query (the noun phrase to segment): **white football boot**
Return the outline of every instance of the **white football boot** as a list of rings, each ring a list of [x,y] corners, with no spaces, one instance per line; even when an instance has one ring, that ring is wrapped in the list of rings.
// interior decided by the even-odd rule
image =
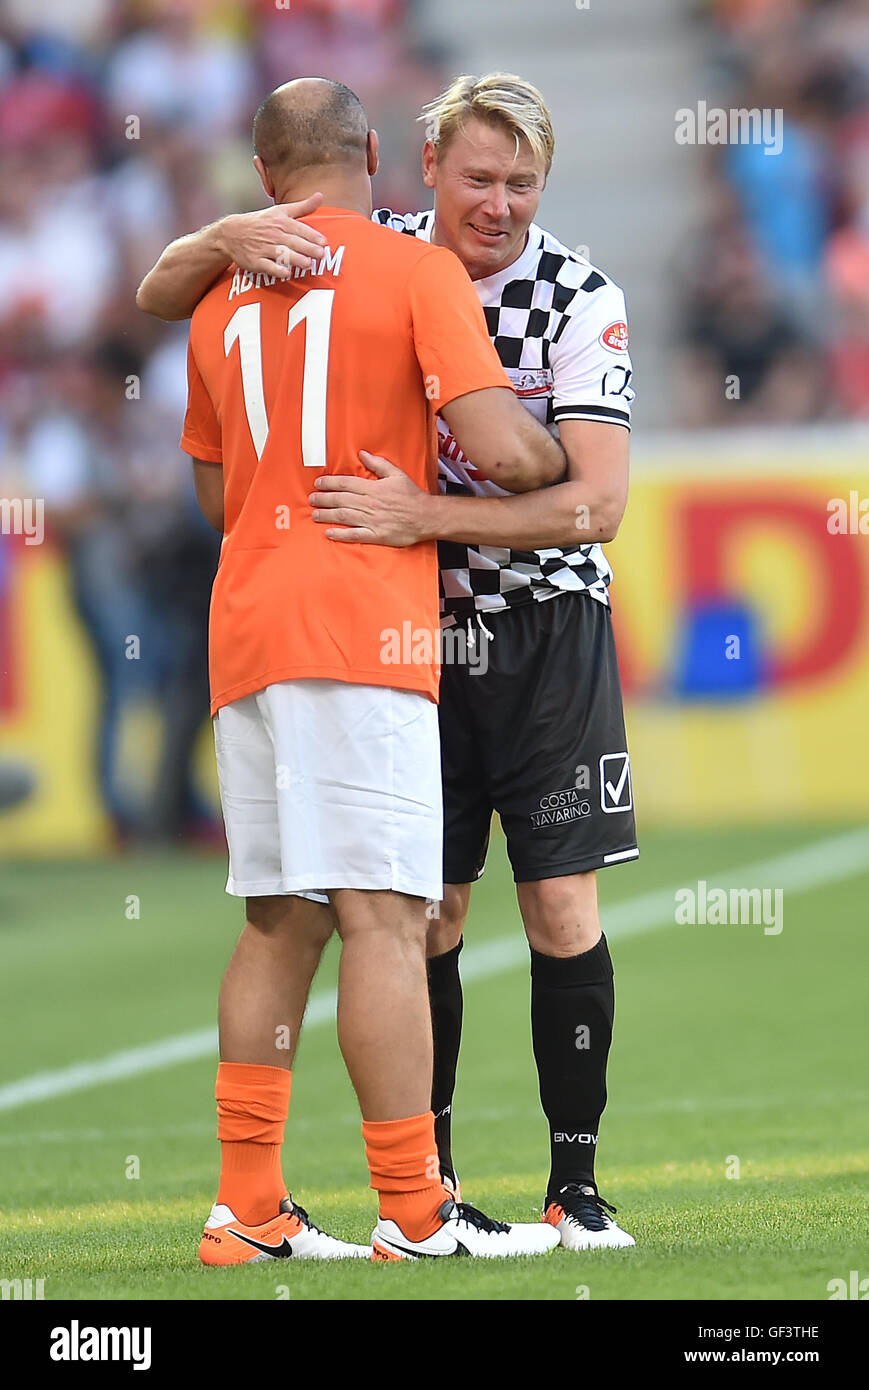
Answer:
[[[569,1183],[559,1190],[558,1198],[551,1201],[545,1206],[542,1221],[556,1229],[564,1248],[574,1250],[590,1250],[602,1248],[623,1248],[636,1245],[634,1238],[618,1226],[607,1213],[616,1214],[616,1209],[599,1196],[591,1184]]]
[[[421,1241],[414,1242],[407,1238],[395,1222],[380,1218],[372,1236],[372,1262],[463,1255],[479,1258],[500,1258],[524,1255],[539,1255],[548,1253],[559,1244],[558,1231],[544,1223],[504,1223],[493,1220],[469,1204],[458,1204],[448,1197],[440,1209],[442,1224],[433,1234]]]

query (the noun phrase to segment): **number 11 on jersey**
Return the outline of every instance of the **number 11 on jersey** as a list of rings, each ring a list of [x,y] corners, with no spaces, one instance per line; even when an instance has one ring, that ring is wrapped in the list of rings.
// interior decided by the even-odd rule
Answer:
[[[304,466],[323,470],[326,466],[326,405],[331,318],[335,290],[308,290],[288,312],[287,330],[288,336],[299,323],[307,322],[302,395],[302,460]],[[244,405],[252,440],[258,460],[262,455],[270,432],[263,385],[261,329],[261,305],[257,302],[239,306],[225,328],[224,351],[228,358],[234,343],[238,341]]]

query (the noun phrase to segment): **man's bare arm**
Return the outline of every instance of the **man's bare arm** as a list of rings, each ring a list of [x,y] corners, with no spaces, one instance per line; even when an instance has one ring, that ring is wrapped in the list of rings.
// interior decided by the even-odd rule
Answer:
[[[559,431],[568,462],[567,481],[513,498],[434,497],[428,524],[433,533],[430,538],[531,550],[614,540],[626,508],[629,476],[629,432],[621,426],[573,420],[562,421]]]
[[[232,214],[191,234],[173,241],[165,250],[139,286],[136,301],[139,308],[159,318],[172,321],[188,318],[215,279],[233,262],[246,271],[266,273],[280,279],[288,279],[294,267],[309,268],[314,260],[320,258],[326,239],[319,231],[297,220],[315,211],[322,201],[322,195],[317,193],[300,202],[277,205],[250,213]]]
[[[565,477],[566,461],[564,451],[556,438],[523,407],[511,389],[506,386],[482,389],[457,397],[441,408],[440,412],[463,452],[488,479],[510,492],[524,492],[556,482]]]
[[[568,479],[563,483],[508,498],[489,498],[429,495],[389,462],[369,454],[361,454],[363,461],[379,480],[321,475],[311,496],[315,520],[330,527],[326,534],[330,539],[400,546],[437,539],[529,550],[609,541],[615,537],[627,502],[629,467],[629,434],[622,426],[571,420],[560,423],[560,433],[568,460]]]

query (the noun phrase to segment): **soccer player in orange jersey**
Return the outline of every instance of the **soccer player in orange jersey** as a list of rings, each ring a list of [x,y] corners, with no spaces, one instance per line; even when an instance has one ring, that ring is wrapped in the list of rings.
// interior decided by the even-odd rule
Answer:
[[[625,1248],[635,1244],[597,1188],[596,1160],[614,1018],[614,971],[597,904],[597,872],[638,857],[631,775],[608,590],[612,574],[602,543],[615,537],[627,501],[633,382],[624,294],[605,272],[535,222],[556,146],[551,117],[541,92],[516,73],[458,76],[424,111],[423,175],[434,205],[418,214],[376,210],[375,220],[418,240],[454,250],[474,282],[499,359],[528,411],[557,432],[568,459],[565,482],[511,498],[479,468],[441,415],[438,424],[441,497],[432,497],[384,460],[368,459],[380,479],[320,477],[314,514],[336,543],[402,545],[439,537],[443,624],[474,645],[476,660],[445,660],[440,702],[443,783],[445,899],[429,931],[429,968],[435,1055],[433,1104],[443,1180],[459,1193],[450,1130],[463,1009],[459,961],[472,886],[484,869],[492,812],[500,814],[530,952],[532,1039],[549,1136],[550,1168],[542,1211],[569,1250]],[[307,255],[305,207],[232,215],[168,246],[139,289],[143,307],[164,318],[185,317],[230,259],[250,270],[284,271]]]
[[[246,898],[247,919],[220,990],[217,1096],[222,1165],[218,1195],[199,1248],[204,1263],[223,1265],[279,1257],[342,1258],[371,1253],[321,1232],[287,1193],[280,1161],[293,1058],[310,985],[333,925],[342,939],[338,1011],[339,1043],[360,1103],[371,1184],[380,1195],[372,1258],[542,1253],[558,1242],[550,1226],[501,1224],[452,1199],[441,1181],[431,1106],[432,1048],[425,965],[425,900],[442,898],[442,820],[437,709],[437,555],[433,541],[406,548],[333,545],[313,519],[308,494],[322,474],[366,474],[359,449],[393,459],[419,487],[436,489],[435,412],[439,412],[482,470],[508,489],[520,491],[560,477],[565,462],[559,444],[518,404],[497,358],[473,286],[455,255],[372,224],[370,177],[377,165],[377,139],[357,98],[342,84],[306,78],[277,89],[260,107],[254,124],[255,167],[275,204],[304,203],[314,189],[324,196],[306,227],[324,240],[317,258],[286,280],[229,267],[193,313],[188,360],[189,400],[181,446],[192,455],[200,505],[225,534],[210,609],[210,677],[219,778],[230,853],[228,892]]]

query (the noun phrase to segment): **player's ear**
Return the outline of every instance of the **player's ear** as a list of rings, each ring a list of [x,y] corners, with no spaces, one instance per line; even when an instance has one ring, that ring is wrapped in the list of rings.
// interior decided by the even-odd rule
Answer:
[[[424,185],[429,188],[435,187],[438,157],[436,147],[430,139],[425,140],[422,155],[422,169]]]
[[[367,140],[367,169],[368,175],[373,177],[377,172],[379,165],[379,137],[376,131],[372,129],[368,131]]]
[[[259,156],[255,155],[253,159],[254,166],[259,176],[261,182],[266,193],[270,198],[274,199],[275,195],[275,186],[267,168]]]

